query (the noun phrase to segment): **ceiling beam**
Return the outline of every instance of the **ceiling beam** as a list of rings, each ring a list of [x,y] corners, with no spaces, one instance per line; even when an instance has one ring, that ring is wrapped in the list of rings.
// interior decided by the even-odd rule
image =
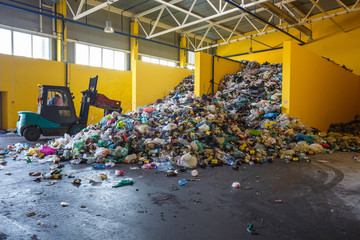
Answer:
[[[239,19],[239,17],[243,17],[247,15],[247,13],[240,13],[242,14],[238,15],[228,18],[218,21],[214,22],[217,24],[219,24],[234,20]],[[194,32],[208,27],[210,24],[209,25],[205,25],[195,28],[187,30],[184,32],[189,33]],[[264,8],[260,8],[256,10],[257,13],[267,10]],[[288,3],[293,2],[296,0],[285,0],[284,3]],[[279,5],[280,3],[281,2],[277,3],[274,5]]]
[[[153,20],[145,17],[141,17],[135,18],[133,13],[125,11],[122,9],[115,7],[114,7],[110,9],[110,12],[121,15],[119,14],[123,13],[121,14],[126,17],[135,19],[136,21],[140,21],[143,23],[152,24]],[[174,27],[171,26],[160,22],[157,25],[157,27],[165,29],[169,29]],[[94,0],[87,0],[87,4],[91,6],[97,6],[98,4],[98,2]],[[197,35],[192,33],[188,33],[189,37],[194,37],[197,39],[201,40],[202,36]],[[207,38],[206,37],[204,41],[207,42],[212,43],[214,40]],[[175,31],[179,34],[183,34],[183,31]],[[164,7],[162,6],[160,5],[160,7]],[[176,0],[178,1],[180,0]]]
[[[224,26],[220,24],[214,22],[209,19],[211,19],[233,13],[237,12],[238,10],[237,8],[233,8],[225,12],[223,12],[206,17],[205,18],[201,16],[184,9],[168,3],[162,0],[153,0],[164,5],[172,8],[189,15],[199,19],[189,23],[181,25],[182,26],[174,27],[173,29],[169,29],[149,36],[148,38],[151,38],[159,36],[170,32],[188,27],[202,22],[206,22],[214,26],[216,26],[230,32],[234,32],[239,35],[243,35],[242,33],[235,31],[234,31],[230,28]],[[259,0],[261,1],[254,2],[246,5],[245,7],[247,7],[252,6],[268,0]]]
[[[76,15],[79,15],[82,9],[85,2],[85,0],[81,0],[81,1],[78,8]]]
[[[101,9],[111,5],[112,4],[117,2],[120,0],[109,0],[96,6],[86,11],[76,15],[76,16],[73,17],[74,20],[79,20],[79,19],[88,15]]]
[[[267,9],[268,11],[281,19],[282,19],[289,24],[294,24],[299,22],[297,19],[289,15],[281,9],[275,5],[270,2],[265,2],[259,5]],[[294,27],[298,30],[308,36],[310,36],[312,35],[312,31],[305,26],[303,25],[302,25]]]
[[[318,2],[313,1],[315,0],[310,0],[324,15],[328,16],[328,14],[318,3]],[[339,28],[344,32],[347,32],[331,17],[328,18]]]
[[[196,50],[196,51],[200,51],[205,50],[209,48],[212,48],[228,44],[235,42],[241,41],[247,39],[248,39],[266,34],[267,34],[279,31],[280,30],[274,29],[270,30],[265,32],[249,35],[245,37],[233,39],[233,40],[226,42],[222,42],[208,46],[197,49]],[[293,27],[298,25],[302,25],[314,22],[325,20],[325,19],[333,17],[338,16],[352,12],[360,11],[360,7],[356,8],[352,8],[348,11],[345,11],[331,14],[326,16],[322,16],[315,19],[308,20],[307,22],[302,22],[291,25],[285,26],[287,27],[281,28],[284,30],[289,29]]]
[[[140,13],[134,15],[135,18],[137,18],[147,15],[151,13],[159,10],[163,8],[164,6],[162,5],[158,5],[160,6],[155,7]],[[173,0],[168,3],[173,4],[183,1],[184,0]]]

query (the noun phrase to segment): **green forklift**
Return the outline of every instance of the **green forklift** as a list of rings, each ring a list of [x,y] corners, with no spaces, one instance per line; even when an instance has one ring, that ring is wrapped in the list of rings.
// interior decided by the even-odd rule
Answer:
[[[82,94],[82,99],[79,117],[77,117],[73,100],[74,98],[68,87],[62,86],[58,86],[44,85],[40,86],[40,90],[39,97],[37,101],[38,105],[38,113],[27,111],[22,111],[18,112],[19,116],[17,124],[17,135],[24,136],[27,141],[37,141],[41,135],[46,136],[62,136],[66,133],[73,135],[77,133],[87,126],[89,110],[90,106],[104,109],[104,114],[108,114],[114,111],[121,113],[122,112],[121,103],[120,101],[108,99],[105,95],[98,93],[96,89],[97,86],[98,76],[90,78],[89,87],[87,90],[81,92]]]

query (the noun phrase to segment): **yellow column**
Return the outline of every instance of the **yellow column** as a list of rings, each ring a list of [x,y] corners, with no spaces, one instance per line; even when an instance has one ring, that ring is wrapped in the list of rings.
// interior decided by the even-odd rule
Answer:
[[[138,39],[134,38],[131,38],[131,61],[136,60],[138,60]],[[138,23],[136,22],[131,22],[131,35],[138,36]]]
[[[181,50],[180,51],[179,55],[180,67],[186,67],[186,61],[187,51]],[[184,36],[181,37],[180,46],[182,48],[186,48],[186,37]]]
[[[283,70],[282,91],[282,113],[290,114],[290,93],[291,67],[291,54],[292,42],[290,41],[285,41],[283,44]]]
[[[56,20],[57,36],[57,61],[67,60],[67,32],[66,25],[65,25],[63,30],[63,22],[60,20]],[[65,19],[66,17],[66,1],[64,0],[62,1],[57,3],[56,6],[56,12],[62,14]],[[62,38],[63,36],[63,40]]]
[[[194,77],[195,75],[194,84],[194,92],[196,96],[201,97],[204,93],[208,95],[211,91],[211,85],[210,81],[212,77],[212,56],[213,55],[200,52],[196,52],[195,55],[195,68]]]
[[[131,58],[130,65],[131,63],[132,81],[132,110],[136,110],[137,104],[137,82],[136,73],[137,69],[136,66],[138,58],[138,39],[134,38],[131,38],[131,46],[130,52],[131,50],[131,55],[130,60]],[[131,22],[131,35],[138,36],[138,23],[136,22]]]

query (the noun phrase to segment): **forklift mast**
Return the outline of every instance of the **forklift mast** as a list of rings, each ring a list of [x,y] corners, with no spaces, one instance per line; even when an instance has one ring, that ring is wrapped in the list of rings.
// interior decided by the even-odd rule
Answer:
[[[95,77],[91,78],[90,77],[89,88],[86,90],[80,92],[83,94],[81,102],[81,105],[79,117],[80,118],[79,123],[83,124],[86,126],[87,125],[89,110],[90,106],[96,97],[97,92],[96,88],[97,86],[98,76]]]
[[[112,100],[107,98],[105,95],[97,93],[97,89],[96,88],[97,86],[98,76],[94,76],[96,77],[90,78],[89,87],[87,90],[80,92],[83,94],[82,98],[79,119],[80,117],[79,123],[83,124],[86,126],[87,124],[90,105],[95,107],[105,109],[105,113],[109,111],[117,111],[121,113],[122,112],[121,103],[120,101]]]

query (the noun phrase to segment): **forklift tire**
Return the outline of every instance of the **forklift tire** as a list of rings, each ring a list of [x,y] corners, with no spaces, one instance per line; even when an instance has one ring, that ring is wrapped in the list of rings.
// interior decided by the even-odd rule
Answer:
[[[79,124],[75,124],[71,126],[69,130],[69,132],[70,136],[75,135],[80,132],[83,128],[83,126]]]
[[[40,129],[37,127],[28,127],[26,128],[25,128],[23,132],[23,136],[24,136],[26,140],[31,141],[37,141],[40,137]]]

